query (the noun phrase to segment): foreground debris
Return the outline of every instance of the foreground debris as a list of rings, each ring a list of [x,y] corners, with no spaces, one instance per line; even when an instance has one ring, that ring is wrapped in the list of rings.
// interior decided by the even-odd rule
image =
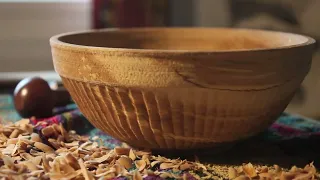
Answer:
[[[178,159],[169,159],[164,157],[152,155],[150,152],[137,151],[129,148],[121,148],[109,149],[103,146],[102,141],[97,137],[93,137],[91,140],[87,137],[78,135],[73,131],[67,132],[62,125],[55,124],[46,126],[40,130],[30,124],[28,120],[22,120],[14,124],[0,125],[0,177],[4,179],[27,179],[31,180],[36,179],[83,179],[87,180],[98,179],[106,179],[123,180],[128,179],[139,180],[143,179],[150,180],[154,179],[158,180],[165,179],[233,179],[237,180],[256,179],[277,179],[281,180],[300,179],[320,179],[312,163],[302,168],[293,167],[291,170],[284,170],[276,165],[274,167],[258,166],[253,166],[251,163],[240,166],[230,167],[215,165],[205,165],[198,162],[194,162]]]

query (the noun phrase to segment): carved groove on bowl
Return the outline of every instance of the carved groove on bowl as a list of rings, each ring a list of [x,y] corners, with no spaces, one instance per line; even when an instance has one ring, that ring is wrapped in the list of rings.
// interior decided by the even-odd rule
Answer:
[[[294,91],[288,92],[289,86],[295,86],[300,82],[293,81],[281,87],[262,91],[252,91],[254,92],[240,91],[236,92],[198,88],[174,90],[162,89],[140,89],[113,87],[82,82],[62,77],[64,83],[81,110],[93,125],[120,140],[124,141],[133,146],[138,147],[147,147],[155,149],[165,148],[174,149],[187,149],[211,146],[215,143],[229,142],[245,138],[262,131],[274,121],[286,107],[293,95]]]

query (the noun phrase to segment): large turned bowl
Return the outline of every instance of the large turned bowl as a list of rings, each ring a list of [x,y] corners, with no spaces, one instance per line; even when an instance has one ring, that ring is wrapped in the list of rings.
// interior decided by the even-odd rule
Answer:
[[[311,63],[314,40],[305,36],[289,33],[243,29],[213,28],[134,28],[132,29],[108,29],[69,33],[55,36],[50,39],[55,70],[61,77],[65,86],[82,112],[94,126],[108,134],[137,148],[161,149],[182,149],[207,148],[223,143],[233,142],[255,135],[270,126],[284,110],[309,71]]]

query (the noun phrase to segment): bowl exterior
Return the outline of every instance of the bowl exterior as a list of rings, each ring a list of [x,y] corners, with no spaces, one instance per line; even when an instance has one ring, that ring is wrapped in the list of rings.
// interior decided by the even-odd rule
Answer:
[[[299,86],[301,79],[289,82],[281,86],[261,91],[244,91],[210,90],[201,88],[169,89],[163,88],[145,89],[114,87],[79,81],[62,77],[64,84],[83,113],[90,121],[94,126],[114,137],[129,144],[134,147],[157,149],[189,149],[210,147],[216,144],[240,140],[258,133],[266,129],[283,111],[290,101],[297,87]]]
[[[157,149],[188,149],[209,147],[217,144],[239,140],[252,136],[266,129],[283,111],[289,103],[297,89],[310,69],[313,50],[311,44],[267,50],[221,51],[215,52],[132,50],[117,48],[104,48],[66,44],[54,39],[51,43],[53,60],[55,69],[61,77],[65,86],[83,113],[93,125],[114,137],[135,147]]]

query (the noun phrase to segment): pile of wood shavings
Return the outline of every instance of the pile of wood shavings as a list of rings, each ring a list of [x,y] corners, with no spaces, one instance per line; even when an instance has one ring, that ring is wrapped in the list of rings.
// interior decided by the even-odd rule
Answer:
[[[282,180],[297,179],[318,179],[315,167],[311,164],[302,169],[295,167],[288,171],[282,170],[279,166],[269,167],[255,167],[249,163],[242,166],[234,167],[230,167],[215,165],[205,165],[200,163],[177,159],[169,159],[164,157],[152,155],[150,152],[137,151],[129,148],[121,148],[109,149],[103,146],[101,141],[98,137],[94,137],[91,141],[86,137],[78,135],[73,131],[67,132],[62,125],[55,124],[45,127],[39,133],[35,133],[35,129],[29,122],[29,120],[22,120],[14,124],[0,125],[0,178],[5,179],[82,179],[88,180],[97,179],[104,179],[123,180],[128,179],[139,180],[143,179],[147,180],[178,179],[235,179],[239,180],[252,179],[278,179]]]

